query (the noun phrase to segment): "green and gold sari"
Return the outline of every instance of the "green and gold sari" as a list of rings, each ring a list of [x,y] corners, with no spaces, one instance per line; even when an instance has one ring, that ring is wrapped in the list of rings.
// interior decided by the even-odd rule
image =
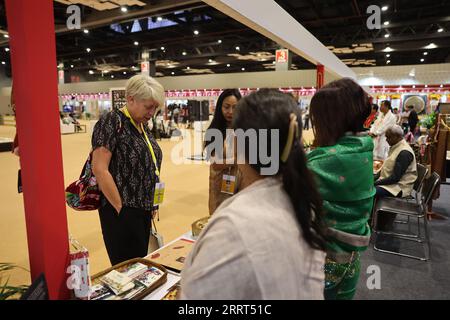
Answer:
[[[339,140],[336,145],[316,148],[307,155],[309,169],[314,172],[319,192],[323,200],[324,219],[328,227],[327,258],[325,268],[325,299],[352,299],[354,295],[359,276],[360,268],[359,252],[364,251],[369,244],[371,231],[368,222],[371,214],[375,192],[373,177],[373,143],[371,138],[366,135],[362,136],[346,135]]]

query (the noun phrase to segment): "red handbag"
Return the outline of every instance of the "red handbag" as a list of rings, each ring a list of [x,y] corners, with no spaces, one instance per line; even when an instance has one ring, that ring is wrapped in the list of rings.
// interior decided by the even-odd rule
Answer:
[[[100,199],[101,197],[101,192],[98,185],[95,177],[92,171],[92,151],[88,157],[83,168],[79,179],[71,184],[66,188],[66,202],[68,206],[76,210],[80,211],[84,211],[95,210],[99,208],[101,203]]]

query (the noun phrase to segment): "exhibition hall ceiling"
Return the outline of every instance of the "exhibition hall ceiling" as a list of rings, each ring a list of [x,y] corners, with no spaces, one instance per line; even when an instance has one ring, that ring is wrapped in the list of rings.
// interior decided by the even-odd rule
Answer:
[[[54,9],[58,63],[63,63],[66,72],[82,75],[84,79],[93,80],[107,77],[124,78],[139,71],[143,50],[149,50],[150,60],[155,60],[157,76],[172,76],[194,74],[260,71],[274,70],[275,50],[281,48],[278,44],[200,1],[192,0],[54,0]],[[275,0],[280,5],[345,63],[350,67],[440,63],[450,62],[450,0],[388,0],[384,1],[362,0]],[[7,71],[10,67],[6,17],[4,0],[0,0],[0,60]],[[81,29],[69,30],[66,23],[69,16],[66,9],[71,5],[77,5],[81,10]],[[292,54],[292,69],[311,69],[316,67],[299,56]],[[376,21],[367,10],[370,5],[378,5],[380,25],[370,30],[366,21]]]

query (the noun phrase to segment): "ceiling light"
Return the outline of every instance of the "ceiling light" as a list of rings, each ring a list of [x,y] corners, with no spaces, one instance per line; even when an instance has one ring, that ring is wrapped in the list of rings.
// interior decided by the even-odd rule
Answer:
[[[89,31],[88,29],[84,29],[83,31],[86,35],[87,33],[88,35]]]
[[[185,56],[188,54],[184,51],[183,53],[182,51],[182,55]]]
[[[171,72],[172,75],[176,74],[174,73],[176,72]]]
[[[389,34],[385,34],[384,36],[385,38],[389,38],[391,36]]]
[[[441,84],[440,87],[441,88],[444,86]]]
[[[157,17],[157,21],[162,21],[164,19],[161,17]]]
[[[140,45],[139,44],[139,42],[135,41],[134,44],[136,46]]]
[[[388,46],[389,47],[387,47],[382,51],[386,52],[390,52],[395,51],[393,49]]]
[[[426,89],[428,86],[429,85],[425,85]]]
[[[109,73],[109,70],[105,70],[102,72],[106,73]]]
[[[276,64],[276,61],[273,61],[272,64]]]
[[[440,33],[444,31],[444,29],[442,28],[440,28],[436,31]]]
[[[164,51],[165,49],[165,47],[160,47],[162,48],[160,49]]]
[[[5,51],[8,52],[11,50],[9,48],[5,48]]]
[[[218,43],[221,44],[222,42],[222,40],[218,40]]]
[[[230,67],[232,65],[228,64],[227,63],[227,67]]]
[[[390,24],[390,22],[389,21],[385,21],[384,24],[386,26]]]
[[[121,11],[123,12],[127,12],[129,10],[125,7],[121,7]]]
[[[111,78],[114,78],[114,75],[111,75]]]
[[[187,70],[190,70],[190,67],[188,65]]]
[[[382,11],[387,11],[388,10],[388,6],[383,6],[382,9]]]
[[[386,54],[386,57],[389,58],[390,56],[390,54]]]
[[[194,35],[198,35],[199,33],[198,29],[197,31],[196,29],[194,32]]]
[[[125,71],[122,73],[125,75],[128,73]]]
[[[412,88],[415,88],[417,86],[413,85]]]
[[[388,64],[392,61],[389,60],[387,60],[386,63]]]
[[[242,71],[245,71],[245,68],[241,68]]]
[[[424,61],[423,57],[422,59],[420,59],[421,62],[425,62]]]
[[[88,53],[92,51],[90,50],[92,49],[88,48],[86,50]]]
[[[6,64],[5,61],[2,61],[1,64],[4,65]]]
[[[91,75],[95,73],[93,72],[95,71],[89,70],[89,74],[91,74]]]
[[[211,59],[209,59],[208,62],[211,63],[214,61]]]
[[[238,46],[236,46],[236,50],[239,51],[240,49],[240,47]]]
[[[71,68],[74,68],[74,65],[70,65]]]
[[[428,55],[428,52],[424,52],[423,54],[424,56]]]
[[[433,43],[431,43],[424,48],[426,49],[433,49],[437,48],[437,45]]]
[[[8,34],[4,34],[5,39],[6,38],[9,38],[9,35]]]

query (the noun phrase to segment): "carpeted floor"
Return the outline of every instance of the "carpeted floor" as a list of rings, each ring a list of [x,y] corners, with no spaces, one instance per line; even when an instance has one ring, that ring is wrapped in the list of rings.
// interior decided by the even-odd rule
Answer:
[[[450,279],[449,275],[450,269],[450,219],[449,220],[432,220],[429,226],[431,238],[431,259],[426,262],[379,252],[373,250],[374,236],[370,247],[362,254],[361,259],[361,274],[355,299],[365,300],[370,299],[388,300],[397,299],[450,299]],[[397,240],[393,241],[386,236],[377,240],[380,247],[387,246],[403,250],[408,253],[423,254],[425,249],[419,244]],[[440,198],[433,202],[433,211],[440,213],[446,217],[450,217],[450,185],[441,185]],[[373,283],[371,276],[374,272],[368,267],[374,265],[379,266],[381,275],[380,289],[369,289],[366,282]]]

